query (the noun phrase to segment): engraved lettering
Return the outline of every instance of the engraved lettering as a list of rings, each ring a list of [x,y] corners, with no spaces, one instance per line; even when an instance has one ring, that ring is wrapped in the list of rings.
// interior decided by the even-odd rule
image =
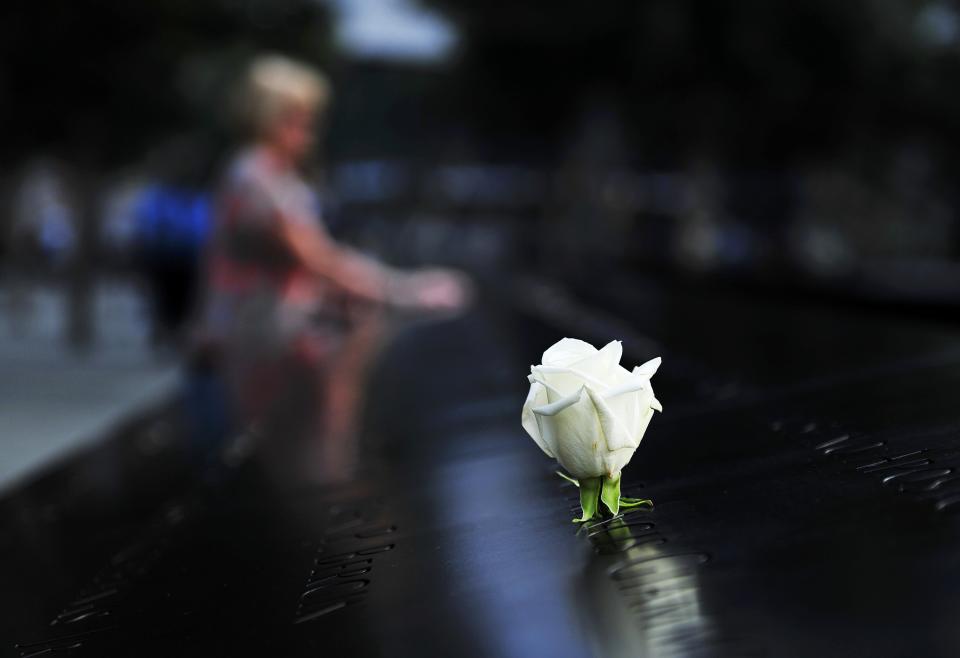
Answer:
[[[868,473],[905,464],[919,464],[930,463],[930,459],[924,459],[917,457],[927,451],[925,449],[920,449],[898,455],[891,457],[887,457],[856,467],[860,471]]]
[[[835,446],[839,444],[847,442],[850,438],[850,434],[843,434],[843,435],[828,441],[822,443],[815,446],[815,450],[822,450],[830,448]]]
[[[934,469],[915,469],[903,471],[885,476],[881,481],[885,485],[895,481],[902,483],[912,483],[921,482],[931,479],[940,478],[951,473],[952,468],[938,468]]]
[[[825,455],[850,455],[863,453],[880,448],[885,445],[885,441],[879,441],[864,445],[839,445],[825,449],[821,452]]]

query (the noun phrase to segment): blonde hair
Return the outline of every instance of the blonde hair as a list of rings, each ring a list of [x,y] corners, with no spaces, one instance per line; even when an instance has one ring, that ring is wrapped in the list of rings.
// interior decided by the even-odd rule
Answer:
[[[262,55],[253,60],[248,70],[239,99],[239,115],[246,128],[254,135],[261,135],[270,128],[279,117],[293,109],[304,109],[317,112],[324,110],[329,103],[331,94],[330,85],[325,75],[310,66],[279,55]]]

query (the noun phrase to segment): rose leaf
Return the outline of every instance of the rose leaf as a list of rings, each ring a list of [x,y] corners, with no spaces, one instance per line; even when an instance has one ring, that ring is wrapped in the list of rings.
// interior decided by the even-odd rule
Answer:
[[[646,505],[653,509],[653,502],[649,499],[640,499],[625,497],[620,497],[620,506],[623,508],[634,508]]]
[[[621,474],[618,472],[615,478],[603,478],[601,495],[601,499],[611,514],[615,516],[619,513],[620,503],[620,490]]]
[[[556,474],[565,480],[573,484],[574,486],[579,487],[580,485],[579,481],[567,475],[560,471],[556,471]]]
[[[601,486],[601,478],[584,478],[579,482],[582,517],[572,521],[579,523],[586,522],[594,518],[598,510],[598,502]]]

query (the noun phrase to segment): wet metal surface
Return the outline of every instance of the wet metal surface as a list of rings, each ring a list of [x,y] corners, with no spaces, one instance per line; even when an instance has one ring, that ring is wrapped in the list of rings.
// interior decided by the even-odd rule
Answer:
[[[459,320],[408,327],[381,358],[368,390],[363,439],[367,465],[355,482],[334,486],[284,481],[252,459],[215,481],[197,482],[177,439],[146,451],[159,427],[176,434],[172,409],[127,425],[113,439],[0,500],[0,656],[851,656],[952,656],[960,653],[960,407],[960,332],[870,313],[691,295],[637,287],[589,301],[603,312],[593,321],[490,307]],[[579,529],[572,522],[578,498],[518,426],[527,366],[574,324],[593,327],[599,344],[607,316],[630,325],[643,348],[625,344],[628,365],[656,355],[643,352],[659,344],[665,357],[656,392],[665,405],[624,477],[624,494],[654,498],[657,507]],[[566,304],[582,315],[590,305]]]

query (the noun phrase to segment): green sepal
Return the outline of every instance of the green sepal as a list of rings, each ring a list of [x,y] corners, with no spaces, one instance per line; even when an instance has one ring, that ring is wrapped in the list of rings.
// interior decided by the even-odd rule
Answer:
[[[578,487],[580,486],[579,481],[567,475],[560,471],[556,471],[556,474],[565,480],[569,482]]]
[[[603,502],[612,515],[616,516],[619,512],[621,501],[620,490],[621,474],[618,472],[615,478],[604,477],[602,483],[602,488],[600,497]]]
[[[582,513],[582,518],[574,519],[573,522],[580,523],[589,521],[595,517],[598,511],[598,499],[600,494],[602,478],[589,478],[579,481],[580,498]]]
[[[646,505],[653,508],[653,502],[649,499],[638,499],[626,497],[620,497],[620,507],[625,508],[633,508]]]

